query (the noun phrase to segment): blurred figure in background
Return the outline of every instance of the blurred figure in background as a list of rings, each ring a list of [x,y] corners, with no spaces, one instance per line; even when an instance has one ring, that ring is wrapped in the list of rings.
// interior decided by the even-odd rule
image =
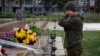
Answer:
[[[18,8],[16,11],[15,16],[16,19],[14,19],[18,21],[23,20],[23,13],[21,9],[22,8]]]
[[[79,9],[79,14],[83,16],[84,14],[84,12],[82,8]]]

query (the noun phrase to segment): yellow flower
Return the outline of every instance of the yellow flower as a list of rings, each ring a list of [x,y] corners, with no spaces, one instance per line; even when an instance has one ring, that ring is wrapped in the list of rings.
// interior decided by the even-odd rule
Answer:
[[[26,45],[31,43],[35,41],[36,33],[34,32],[31,31],[33,30],[25,30],[21,28],[21,29],[15,32],[16,39],[17,37],[18,39],[16,40],[21,41],[22,41],[23,44],[27,44]],[[20,37],[21,40],[19,40]],[[24,38],[24,39],[23,40],[23,38]]]
[[[23,44],[29,44],[29,39],[27,38],[23,40]]]
[[[28,33],[27,36],[28,39],[32,41],[36,40],[35,39],[35,37],[33,33]]]
[[[32,30],[27,30],[27,33],[32,33]]]
[[[37,34],[34,32],[33,33],[35,38]]]
[[[17,38],[22,38],[26,36],[26,31],[23,29],[21,29],[15,32],[16,39]]]

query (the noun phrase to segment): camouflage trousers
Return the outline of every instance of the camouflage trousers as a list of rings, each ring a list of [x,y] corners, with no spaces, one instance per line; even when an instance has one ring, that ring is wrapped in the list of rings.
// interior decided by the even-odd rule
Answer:
[[[67,56],[81,56],[81,55],[83,51],[82,45],[78,45],[80,46],[76,46],[69,48],[67,48]]]

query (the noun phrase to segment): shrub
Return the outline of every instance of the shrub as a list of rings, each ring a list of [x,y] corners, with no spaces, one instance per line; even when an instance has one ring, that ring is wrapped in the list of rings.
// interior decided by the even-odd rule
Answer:
[[[33,18],[35,16],[32,14],[26,14],[26,13],[22,16],[25,18]]]
[[[90,22],[88,23],[92,22],[96,22],[94,23],[98,22],[99,24],[100,20],[100,14],[98,13],[86,13],[84,16],[85,19],[83,20],[86,22]]]
[[[30,28],[32,31],[37,33],[37,35],[41,35],[42,33],[42,29],[38,28],[36,25],[32,24],[31,26],[30,24]]]
[[[0,13],[0,18],[14,18],[15,17],[14,13]]]

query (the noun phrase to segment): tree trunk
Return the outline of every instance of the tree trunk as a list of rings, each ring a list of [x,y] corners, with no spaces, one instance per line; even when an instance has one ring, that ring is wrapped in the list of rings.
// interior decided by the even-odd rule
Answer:
[[[20,6],[21,9],[22,7],[22,0],[20,0],[19,6]]]
[[[1,0],[1,4],[2,12],[4,12],[5,4],[5,0]]]
[[[96,0],[95,5],[96,3],[96,9],[97,13],[100,13],[100,0]]]
[[[97,3],[96,7],[97,5],[97,13],[100,13],[100,3]]]
[[[49,3],[48,1],[44,3],[45,13],[47,16],[51,7],[50,1]]]

